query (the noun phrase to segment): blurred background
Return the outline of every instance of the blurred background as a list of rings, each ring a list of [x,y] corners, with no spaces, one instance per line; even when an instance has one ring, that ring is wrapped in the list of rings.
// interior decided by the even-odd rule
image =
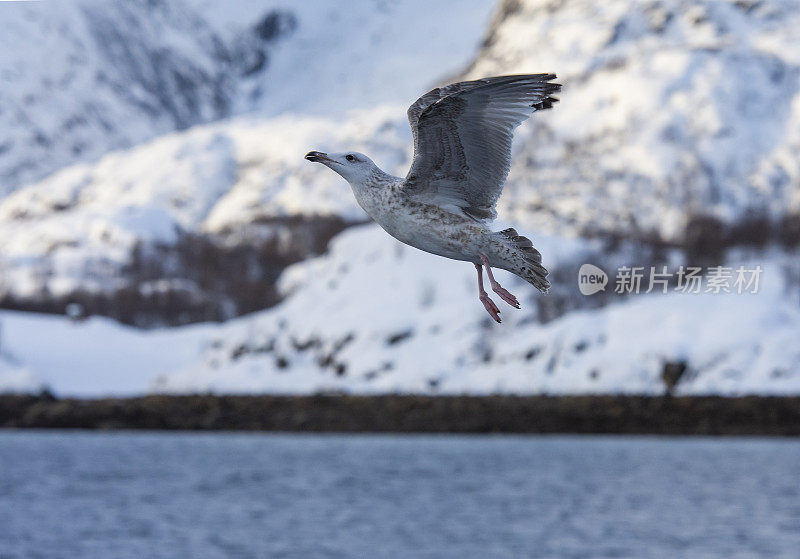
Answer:
[[[0,335],[0,390],[86,396],[168,393],[499,393],[800,394],[800,270],[796,247],[800,237],[800,7],[794,2],[585,1],[357,1],[344,6],[322,1],[72,1],[3,3],[0,24]],[[492,324],[476,300],[473,267],[418,252],[393,240],[365,217],[342,178],[302,159],[307,150],[361,150],[393,174],[405,176],[413,151],[405,110],[422,92],[454,80],[530,72],[555,72],[563,85],[560,103],[519,127],[497,228],[513,225],[540,248],[554,287],[547,296],[500,272],[524,308],[506,310],[502,327]],[[718,293],[683,294],[677,282],[679,266],[762,267],[756,292]],[[578,270],[583,262],[598,265],[611,277],[606,290],[588,297],[578,292]],[[621,266],[644,268],[641,293],[615,293],[615,271]],[[669,288],[647,291],[650,267],[671,273]]]
[[[605,0],[358,0],[351,2],[268,0],[63,0],[0,3],[0,426],[378,431],[798,434],[800,412],[800,4],[793,0]],[[800,544],[799,444],[782,439],[365,435],[24,431],[0,430],[0,557],[795,557]],[[504,308],[502,325],[493,323],[477,300],[473,266],[420,252],[397,242],[368,220],[341,177],[302,158],[309,150],[365,152],[384,170],[404,177],[413,155],[406,109],[420,94],[452,81],[504,74],[554,72],[563,86],[556,107],[536,114],[516,131],[512,169],[499,208],[498,230],[512,225],[541,251],[554,288],[544,297],[516,277],[498,271],[498,279],[521,299],[522,310]],[[605,289],[587,296],[579,288],[579,268],[590,263],[609,276]],[[700,292],[687,292],[683,271],[699,268]],[[619,282],[634,267],[642,274],[639,292]],[[755,283],[737,284],[738,270],[758,271]]]

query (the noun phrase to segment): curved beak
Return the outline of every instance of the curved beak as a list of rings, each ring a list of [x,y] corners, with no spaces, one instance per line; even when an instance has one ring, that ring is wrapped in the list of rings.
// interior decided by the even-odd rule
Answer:
[[[317,151],[311,151],[305,155],[305,159],[313,162],[328,163],[335,163],[339,164],[340,163],[328,157],[326,153],[321,152]]]

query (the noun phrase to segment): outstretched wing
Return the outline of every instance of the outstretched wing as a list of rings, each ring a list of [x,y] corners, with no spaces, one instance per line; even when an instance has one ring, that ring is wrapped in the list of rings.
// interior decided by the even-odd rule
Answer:
[[[435,89],[418,99],[407,111],[414,138],[414,159],[404,187],[408,195],[445,208],[457,207],[477,219],[493,219],[496,215],[494,207],[509,171],[511,159],[511,147],[514,129],[535,111],[549,108],[558,100],[549,96],[562,87],[550,81],[557,77],[553,74],[533,74],[496,77],[458,83]]]

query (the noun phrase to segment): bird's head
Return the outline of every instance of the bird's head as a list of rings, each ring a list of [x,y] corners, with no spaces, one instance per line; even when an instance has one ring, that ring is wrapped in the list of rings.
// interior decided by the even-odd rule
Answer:
[[[321,163],[336,172],[352,184],[357,184],[365,182],[370,176],[374,175],[376,171],[381,172],[371,159],[362,153],[352,152],[333,153],[329,154],[317,151],[312,151],[305,155],[305,159],[314,162]]]

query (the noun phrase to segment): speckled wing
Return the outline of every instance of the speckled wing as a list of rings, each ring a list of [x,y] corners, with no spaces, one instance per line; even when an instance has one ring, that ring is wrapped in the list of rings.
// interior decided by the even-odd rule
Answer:
[[[408,115],[414,138],[414,159],[403,188],[409,196],[447,209],[457,207],[467,214],[479,220],[495,219],[495,203],[500,195],[510,167],[513,130],[535,111],[549,108],[558,100],[549,96],[562,87],[550,81],[557,77],[553,74],[533,74],[495,77],[452,84],[426,93],[409,108]]]

